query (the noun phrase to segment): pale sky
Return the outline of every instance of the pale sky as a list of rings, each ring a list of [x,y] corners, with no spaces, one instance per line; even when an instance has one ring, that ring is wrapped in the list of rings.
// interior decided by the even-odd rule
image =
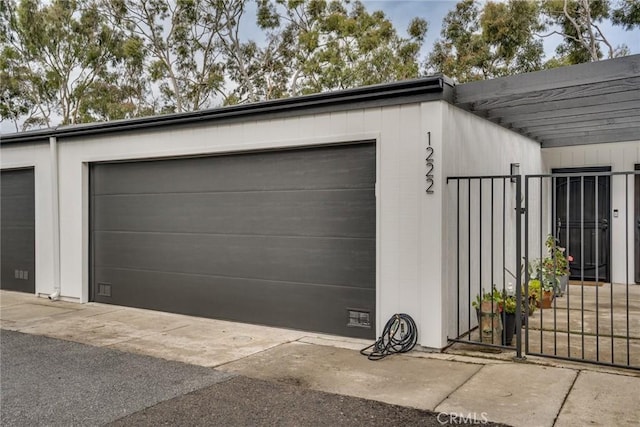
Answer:
[[[435,41],[440,35],[442,20],[449,11],[455,8],[457,2],[453,0],[363,0],[369,11],[380,9],[384,11],[401,35],[406,35],[406,29],[410,21],[415,17],[420,17],[428,21],[429,27],[422,52],[421,63],[431,49]],[[625,43],[633,55],[640,53],[640,30],[625,31],[618,27],[602,24],[602,30],[614,47]],[[242,23],[242,30],[246,39],[253,39],[260,43],[263,35],[255,26],[255,5],[248,12]],[[560,36],[553,36],[545,39],[545,50],[548,59],[553,56],[555,46],[561,41]],[[16,131],[11,122],[2,121],[0,125],[0,133],[7,133]]]

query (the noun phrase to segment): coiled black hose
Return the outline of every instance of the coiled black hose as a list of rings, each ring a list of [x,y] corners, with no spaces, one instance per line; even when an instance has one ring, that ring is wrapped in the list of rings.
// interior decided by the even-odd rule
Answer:
[[[389,355],[397,353],[404,353],[413,349],[417,343],[418,335],[417,327],[413,319],[408,314],[394,314],[386,324],[380,337],[375,343],[361,350],[361,354],[367,356],[369,360],[379,360]]]

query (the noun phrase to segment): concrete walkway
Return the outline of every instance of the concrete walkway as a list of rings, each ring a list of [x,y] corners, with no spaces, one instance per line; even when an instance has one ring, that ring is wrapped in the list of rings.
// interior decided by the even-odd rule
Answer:
[[[48,300],[14,292],[0,291],[0,328],[45,336],[213,368],[220,371],[322,391],[364,398],[393,404],[520,426],[636,425],[640,417],[640,372],[606,369],[586,364],[561,364],[544,359],[531,359],[526,363],[515,363],[503,358],[476,357],[415,351],[405,355],[396,355],[377,362],[370,362],[356,351],[371,342],[305,332],[236,323],[93,303],[79,304]]]

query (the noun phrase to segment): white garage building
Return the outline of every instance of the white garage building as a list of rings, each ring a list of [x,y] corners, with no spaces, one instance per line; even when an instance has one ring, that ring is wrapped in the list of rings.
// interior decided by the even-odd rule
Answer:
[[[476,198],[489,197],[472,191],[462,210],[451,177],[547,174],[559,168],[605,167],[612,171],[632,171],[640,162],[640,55],[459,86],[440,76],[342,91],[196,112],[71,126],[1,136],[2,198],[2,288],[55,296],[80,303],[93,301],[373,339],[393,312],[409,313],[416,321],[423,347],[443,348],[456,333],[456,290],[460,285],[459,252],[477,244],[460,236],[460,222]],[[517,215],[512,215],[516,186],[504,178],[498,186],[509,210],[499,232],[492,231],[477,240],[480,247],[502,236],[507,258],[479,275],[500,270],[499,285],[504,267],[516,265],[516,239],[509,237]],[[632,254],[627,267],[620,263],[611,266],[609,280],[635,282],[639,256]],[[613,187],[610,207],[631,210],[638,202],[638,190],[619,194]],[[637,242],[611,228],[610,248],[628,245],[635,254]],[[635,229],[634,214],[610,218],[612,222],[626,220]],[[469,254],[466,272],[477,267]],[[467,235],[476,227],[468,222]]]

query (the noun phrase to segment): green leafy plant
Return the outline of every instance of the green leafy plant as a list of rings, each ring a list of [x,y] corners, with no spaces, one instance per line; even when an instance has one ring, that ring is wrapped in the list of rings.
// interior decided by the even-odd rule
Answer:
[[[481,295],[477,295],[475,300],[472,302],[472,306],[477,310],[481,309],[482,302],[492,302],[497,308],[497,312],[502,312],[504,302],[502,293],[493,284],[492,290]]]
[[[515,296],[508,296],[503,299],[504,312],[508,314],[514,314],[516,313],[517,305],[517,300]]]
[[[548,271],[552,273],[555,272],[555,276],[564,276],[569,274],[570,272],[569,262],[573,261],[573,256],[565,256],[566,249],[558,245],[558,240],[550,234],[546,240],[545,245],[550,253],[543,261]]]
[[[528,287],[529,299],[534,301],[539,301],[541,297],[541,291],[542,285],[540,280],[536,279],[533,279],[529,281]]]
[[[549,291],[558,289],[561,277],[568,275],[570,271],[569,263],[574,260],[572,256],[565,256],[566,249],[558,245],[558,241],[553,235],[548,235],[545,242],[548,252],[547,256],[541,259],[534,259],[529,265],[529,276],[533,279],[539,281],[543,290]],[[531,287],[531,281],[529,286]]]

